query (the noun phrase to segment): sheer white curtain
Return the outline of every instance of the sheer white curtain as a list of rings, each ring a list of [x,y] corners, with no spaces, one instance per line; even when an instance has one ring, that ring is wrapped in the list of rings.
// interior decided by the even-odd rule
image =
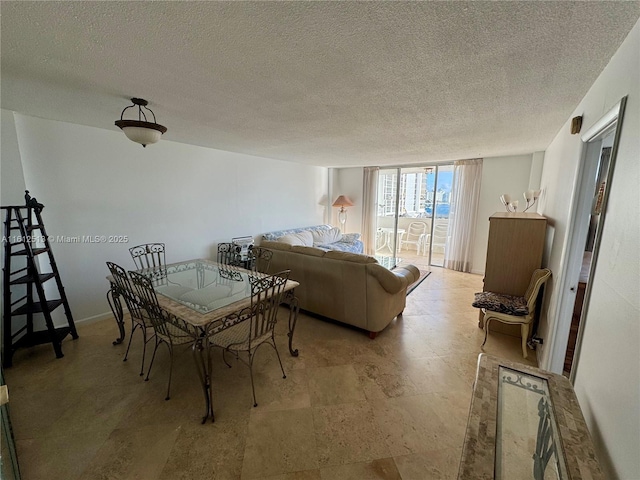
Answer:
[[[376,235],[377,199],[377,188],[379,167],[364,167],[363,196],[362,229],[362,238],[364,245],[364,253],[370,255],[375,255]]]
[[[475,159],[471,160],[463,160],[454,162],[454,176],[451,196],[448,235],[449,239],[445,250],[444,267],[450,269],[463,272],[471,272],[472,249],[474,241],[482,171],[482,159]]]

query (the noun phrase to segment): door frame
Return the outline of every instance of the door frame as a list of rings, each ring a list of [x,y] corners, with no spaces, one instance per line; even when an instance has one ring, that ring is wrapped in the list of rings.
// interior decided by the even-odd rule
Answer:
[[[570,379],[573,382],[580,354],[581,344],[587,316],[594,272],[596,268],[603,227],[605,222],[607,205],[615,163],[627,97],[625,96],[602,117],[580,136],[583,143],[580,163],[572,196],[572,205],[566,243],[567,253],[562,265],[562,271],[559,281],[559,299],[555,314],[553,333],[550,339],[550,354],[546,363],[541,367],[556,373],[562,373],[566,352],[583,256],[587,238],[592,200],[595,192],[596,174],[599,163],[603,139],[615,130],[602,204],[602,209],[594,243],[588,283],[585,292],[579,328],[575,347]]]

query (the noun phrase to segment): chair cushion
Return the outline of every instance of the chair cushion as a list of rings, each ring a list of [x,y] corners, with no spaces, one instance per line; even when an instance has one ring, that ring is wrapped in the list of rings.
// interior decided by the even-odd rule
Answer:
[[[525,298],[510,295],[493,293],[494,292],[480,292],[475,294],[475,299],[471,306],[478,308],[483,308],[490,311],[502,313],[515,316],[525,316],[529,314],[527,303]]]

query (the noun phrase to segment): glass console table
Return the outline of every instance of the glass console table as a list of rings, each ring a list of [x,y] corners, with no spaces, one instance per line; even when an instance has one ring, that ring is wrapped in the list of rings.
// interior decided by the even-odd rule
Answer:
[[[567,378],[532,367],[481,354],[478,360],[478,366],[459,471],[457,479],[491,479],[502,480],[519,479],[548,480],[605,479],[596,457],[592,441],[572,386]]]

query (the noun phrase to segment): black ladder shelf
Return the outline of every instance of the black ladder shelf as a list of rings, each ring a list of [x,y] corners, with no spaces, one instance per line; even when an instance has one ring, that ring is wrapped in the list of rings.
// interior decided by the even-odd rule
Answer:
[[[1,206],[2,211],[5,215],[4,226],[3,315],[3,366],[8,367],[12,365],[13,354],[17,348],[27,347],[51,342],[57,359],[63,357],[61,342],[70,333],[73,339],[77,339],[78,335],[57,266],[43,222],[41,213],[44,206],[40,204],[25,191],[26,206]],[[69,326],[55,327],[52,319],[51,312],[62,305]],[[55,278],[59,299],[46,299],[44,283]],[[52,273],[40,273],[36,256],[47,254]],[[46,330],[34,331],[34,316],[38,312],[44,316]],[[26,316],[26,324],[14,332],[15,319],[20,316]],[[12,299],[12,290],[24,289],[25,293],[16,299]],[[26,261],[17,261],[23,257]],[[35,216],[36,223],[32,223]],[[46,260],[39,263],[46,264]]]

